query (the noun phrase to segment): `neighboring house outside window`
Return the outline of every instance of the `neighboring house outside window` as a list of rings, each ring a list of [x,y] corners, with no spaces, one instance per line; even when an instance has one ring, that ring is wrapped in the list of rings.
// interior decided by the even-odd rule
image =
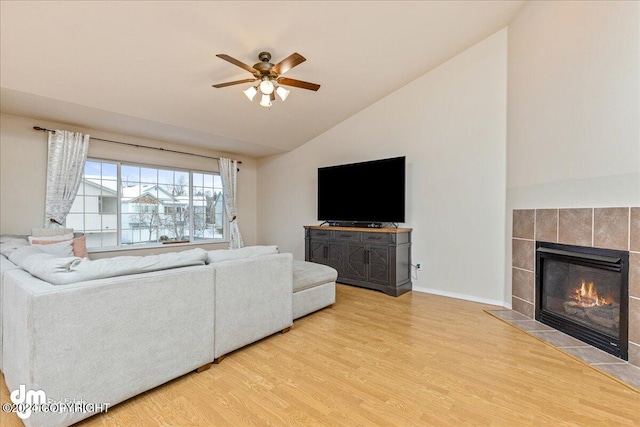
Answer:
[[[224,206],[221,180],[219,174],[125,164],[89,159],[86,164],[82,182],[65,225],[87,235],[87,248],[100,248],[123,247],[165,243],[224,239]]]

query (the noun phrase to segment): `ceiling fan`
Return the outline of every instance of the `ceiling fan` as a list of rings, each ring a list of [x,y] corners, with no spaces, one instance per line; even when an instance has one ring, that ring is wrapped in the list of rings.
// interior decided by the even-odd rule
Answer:
[[[275,65],[270,62],[272,55],[268,52],[261,52],[258,56],[260,62],[250,66],[226,54],[217,54],[216,56],[237,66],[251,73],[255,77],[235,81],[217,84],[213,85],[214,88],[221,88],[238,84],[260,82],[253,86],[242,92],[252,101],[259,90],[262,94],[260,105],[267,107],[271,106],[276,94],[284,101],[288,96],[290,91],[282,86],[291,86],[316,91],[320,88],[319,84],[283,77],[281,75],[307,60],[303,56],[297,53],[292,54]]]

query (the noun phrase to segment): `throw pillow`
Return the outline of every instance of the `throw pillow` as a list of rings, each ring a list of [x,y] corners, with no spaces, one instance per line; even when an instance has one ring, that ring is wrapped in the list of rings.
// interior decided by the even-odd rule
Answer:
[[[34,239],[35,240],[41,241],[47,241],[58,242],[66,240],[70,240],[74,238],[73,233],[68,233],[66,234],[61,235],[45,236],[30,236],[28,237],[29,243],[33,244]]]
[[[17,259],[16,252],[12,256],[21,264],[16,263],[34,276],[55,285],[62,285],[99,279],[144,273],[182,267],[205,264],[207,254],[205,250],[198,248],[186,251],[144,256],[125,256],[92,260],[75,257],[53,258],[51,254],[25,252],[21,259]],[[30,247],[26,249],[40,250],[38,248]],[[24,251],[24,248],[17,251]]]
[[[88,257],[88,254],[86,246],[86,236],[80,236],[82,237],[75,238],[71,240],[71,244],[73,252],[73,256],[84,258]],[[49,240],[36,240],[35,238],[31,240],[31,245],[48,245],[63,242],[67,242],[68,240],[57,241]]]
[[[88,258],[88,254],[86,244],[86,237],[84,234],[83,236],[75,238],[72,241],[73,254],[78,257],[84,258]]]
[[[44,241],[43,244],[38,244],[32,243],[32,246],[38,247],[42,252],[54,255],[60,257],[70,257],[74,256],[72,244],[72,240],[64,240],[66,241],[54,242],[48,241]]]
[[[72,228],[32,228],[32,232],[31,235],[37,237],[44,237],[64,235],[75,232]]]

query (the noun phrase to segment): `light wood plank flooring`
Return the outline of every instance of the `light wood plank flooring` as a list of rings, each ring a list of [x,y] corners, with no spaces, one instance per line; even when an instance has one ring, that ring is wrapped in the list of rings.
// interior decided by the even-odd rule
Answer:
[[[336,305],[296,321],[290,333],[277,334],[231,354],[208,371],[188,374],[109,409],[108,413],[93,417],[79,424],[83,426],[439,426],[477,425],[482,426],[640,426],[640,394],[595,370],[484,312],[495,307],[416,292],[393,298],[378,292],[338,285]],[[6,427],[22,425],[16,416],[2,413],[1,425]],[[8,402],[8,392],[3,380],[0,396],[2,402]]]

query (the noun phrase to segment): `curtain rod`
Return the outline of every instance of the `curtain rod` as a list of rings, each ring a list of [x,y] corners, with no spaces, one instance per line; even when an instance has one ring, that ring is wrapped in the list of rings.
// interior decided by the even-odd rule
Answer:
[[[94,137],[89,138],[105,142],[118,144],[130,146],[137,148],[143,148],[157,150],[161,151],[193,156],[217,160],[221,159],[218,157],[208,156],[174,150],[135,144],[105,139]],[[34,126],[33,129],[37,131],[48,132],[55,132],[55,130],[48,129],[37,126]],[[238,161],[238,164],[242,164],[242,161]]]

